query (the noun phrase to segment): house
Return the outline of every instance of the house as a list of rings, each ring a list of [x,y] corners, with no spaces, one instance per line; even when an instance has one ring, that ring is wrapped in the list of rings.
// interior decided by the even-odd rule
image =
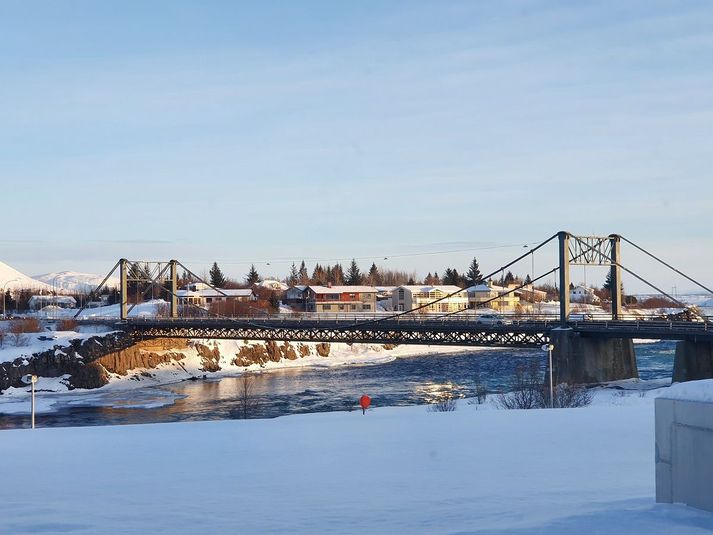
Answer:
[[[512,288],[495,285],[491,283],[483,283],[467,288],[468,303],[468,307],[472,309],[483,307],[490,308],[499,312],[514,312],[520,303],[520,291],[511,291],[518,286],[514,284]]]
[[[297,311],[306,311],[306,293],[307,285],[298,285],[288,288],[283,299],[284,304]]]
[[[188,285],[183,289],[178,290],[176,294],[181,304],[188,304],[197,306],[204,308],[214,303],[230,301],[255,301],[257,297],[252,289],[223,289],[217,290],[204,283],[196,282]]]
[[[520,299],[526,301],[530,303],[537,303],[542,302],[547,300],[547,292],[533,288],[533,284],[528,284],[530,285],[525,286],[515,293],[519,293]],[[515,285],[509,285],[508,288],[515,287]]]
[[[595,294],[593,289],[586,287],[582,285],[578,285],[570,289],[570,301],[577,303],[584,303],[595,304],[600,302],[600,298]]]
[[[305,288],[304,293],[305,311],[310,312],[329,312],[333,313],[346,312],[372,312],[376,310],[376,298],[377,292],[376,288],[369,286],[328,286],[310,285]]]
[[[76,308],[77,303],[74,297],[68,296],[38,295],[32,295],[28,301],[28,307],[32,310],[39,310],[47,306],[54,306],[62,308]]]
[[[466,309],[468,305],[468,296],[460,287],[452,285],[402,285],[393,290],[392,295],[393,311],[410,311],[418,308],[424,313],[448,313]]]

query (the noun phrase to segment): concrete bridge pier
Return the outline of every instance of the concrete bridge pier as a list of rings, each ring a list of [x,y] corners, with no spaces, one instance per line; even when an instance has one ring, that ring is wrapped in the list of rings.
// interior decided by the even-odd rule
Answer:
[[[673,375],[673,382],[681,382],[713,378],[713,343],[709,342],[700,342],[684,340],[678,342],[676,348]]]
[[[634,378],[639,378],[632,338],[595,338],[585,337],[569,328],[561,328],[551,331],[550,342],[554,345],[553,356],[553,363],[555,383],[582,384],[592,384]]]

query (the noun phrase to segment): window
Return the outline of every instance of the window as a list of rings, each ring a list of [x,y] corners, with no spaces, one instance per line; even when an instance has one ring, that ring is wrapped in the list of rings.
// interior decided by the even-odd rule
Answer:
[[[355,311],[357,307],[355,306],[357,305],[353,304],[351,306],[350,304],[350,309]]]
[[[399,299],[404,299],[405,295],[405,290],[403,289],[399,289],[398,294]]]
[[[323,310],[331,310],[331,305],[326,304],[322,306]]]
[[[338,304],[338,309],[340,310],[344,310],[344,306],[345,305],[341,304],[339,306]]]
[[[370,304],[364,304],[362,308],[364,309],[362,310],[371,310],[371,308]]]

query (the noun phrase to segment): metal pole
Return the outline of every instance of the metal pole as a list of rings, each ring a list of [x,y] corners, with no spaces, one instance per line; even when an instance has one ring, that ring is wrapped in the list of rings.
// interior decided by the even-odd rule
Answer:
[[[35,383],[38,377],[33,375],[31,378],[31,428],[35,430]]]
[[[550,402],[550,408],[554,408],[554,399],[553,376],[553,371],[552,354],[553,346],[550,344],[548,347],[549,372]]]

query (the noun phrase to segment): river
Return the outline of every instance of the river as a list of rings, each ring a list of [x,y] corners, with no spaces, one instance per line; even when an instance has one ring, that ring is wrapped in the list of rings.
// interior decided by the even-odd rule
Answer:
[[[445,393],[458,397],[474,397],[477,377],[493,393],[507,390],[517,366],[534,362],[544,371],[546,358],[543,351],[503,349],[479,349],[462,353],[432,354],[397,359],[385,363],[275,370],[252,376],[252,397],[257,405],[250,410],[250,418],[267,418],[300,413],[356,409],[358,398],[365,393],[372,397],[372,407],[422,404],[434,402]],[[89,392],[76,396],[58,395],[53,411],[38,415],[37,426],[43,427],[131,424],[240,418],[242,414],[239,394],[244,386],[240,377],[228,377],[214,380],[189,381],[157,387],[147,387],[129,391]],[[635,345],[640,378],[644,380],[671,378],[675,348],[674,342],[656,342]],[[0,429],[27,427],[30,423],[27,415],[0,415]]]

